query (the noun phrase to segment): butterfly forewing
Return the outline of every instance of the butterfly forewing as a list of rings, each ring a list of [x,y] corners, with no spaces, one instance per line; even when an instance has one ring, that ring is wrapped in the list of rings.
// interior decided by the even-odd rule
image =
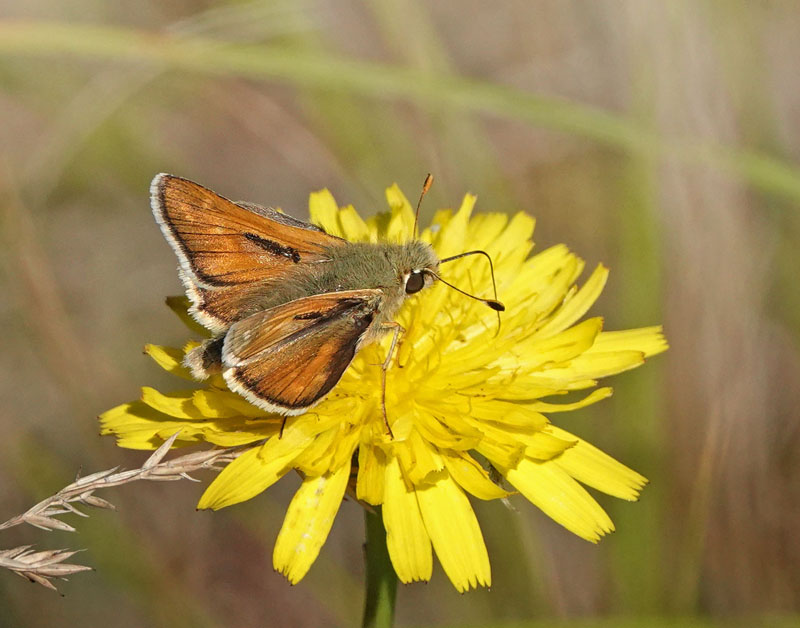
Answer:
[[[289,414],[300,413],[327,394],[339,380],[354,356],[380,307],[382,296],[380,290],[355,290],[329,293],[301,298],[256,314],[234,324],[226,334],[222,352],[223,374],[230,387],[263,409]]]
[[[328,260],[327,250],[347,243],[314,227],[280,215],[275,210],[235,203],[191,181],[170,175],[161,174],[154,178],[151,189],[151,201],[155,217],[180,260],[181,272],[188,294],[193,303],[193,312],[203,325],[214,331],[220,331],[236,320],[236,315],[247,301],[300,264]]]

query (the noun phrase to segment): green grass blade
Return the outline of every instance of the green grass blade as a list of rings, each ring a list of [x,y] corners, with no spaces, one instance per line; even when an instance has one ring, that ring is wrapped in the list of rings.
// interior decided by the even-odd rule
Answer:
[[[242,44],[191,36],[180,37],[114,27],[51,23],[2,21],[0,25],[0,57],[73,55],[210,74],[286,82],[294,85],[356,93],[372,98],[405,100],[427,105],[448,105],[462,110],[497,115],[560,131],[630,152],[675,158],[684,162],[706,164],[738,176],[761,190],[800,201],[800,169],[768,155],[695,140],[672,140],[616,114],[560,99],[543,97],[514,88],[468,78],[355,60],[319,51],[297,50],[281,44]]]

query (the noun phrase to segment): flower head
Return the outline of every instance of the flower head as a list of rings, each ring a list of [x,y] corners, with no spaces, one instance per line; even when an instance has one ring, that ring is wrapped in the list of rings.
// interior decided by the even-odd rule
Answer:
[[[499,299],[507,306],[499,327],[495,311],[439,283],[409,299],[395,318],[405,329],[386,378],[386,412],[393,434],[389,434],[383,421],[381,369],[391,337],[363,348],[330,395],[304,415],[288,418],[281,434],[284,417],[268,414],[229,390],[221,377],[214,376],[201,387],[166,394],[144,387],[141,399],[109,410],[101,416],[103,433],[115,434],[121,447],[151,449],[179,431],[177,444],[206,442],[221,446],[254,445],[223,469],[200,498],[199,507],[217,509],[255,497],[294,468],[304,478],[290,505],[274,551],[274,566],[295,584],[305,575],[322,547],[348,486],[360,502],[381,507],[390,557],[401,582],[430,579],[433,551],[458,591],[491,583],[488,553],[468,495],[484,500],[509,497],[514,489],[570,531],[593,542],[614,529],[611,520],[582,485],[628,500],[635,500],[646,479],[579,438],[553,425],[546,415],[587,406],[611,395],[610,387],[597,388],[597,379],[633,368],[667,347],[659,326],[606,333],[600,317],[580,320],[598,297],[606,281],[607,269],[599,265],[579,289],[576,284],[585,264],[561,244],[531,256],[534,221],[524,213],[471,215],[476,198],[466,195],[458,211],[440,210],[419,239],[430,243],[441,258],[471,249],[484,249],[493,259]],[[386,192],[391,211],[364,222],[351,206],[339,208],[328,191],[311,195],[311,220],[332,234],[354,241],[406,241],[415,219],[408,201],[395,185]],[[442,266],[441,276],[474,294],[490,297],[491,278],[486,260],[475,256]],[[148,345],[145,350],[161,367],[178,376],[192,380],[182,361],[192,343],[181,349]],[[552,398],[575,391],[591,391],[562,404]],[[204,331],[185,315],[186,301],[172,302],[194,330]]]

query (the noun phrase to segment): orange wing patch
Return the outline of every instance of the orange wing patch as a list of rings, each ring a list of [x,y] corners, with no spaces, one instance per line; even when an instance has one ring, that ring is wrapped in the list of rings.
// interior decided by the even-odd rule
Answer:
[[[347,242],[313,227],[258,206],[237,204],[191,181],[162,173],[154,179],[151,188],[151,203],[157,222],[179,258],[182,278],[193,305],[192,312],[201,323],[213,331],[221,331],[234,321],[239,307],[266,284],[276,281],[299,264],[328,260],[327,250]]]
[[[232,325],[225,337],[222,353],[223,374],[230,387],[261,408],[282,414],[299,414],[325,396],[339,380],[356,353],[380,306],[382,295],[379,290],[353,290],[305,297],[254,315]]]

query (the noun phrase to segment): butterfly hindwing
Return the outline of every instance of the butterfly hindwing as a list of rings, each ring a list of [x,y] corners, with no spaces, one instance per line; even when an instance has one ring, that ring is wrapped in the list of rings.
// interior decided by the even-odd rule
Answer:
[[[263,409],[284,414],[298,414],[313,405],[331,390],[341,377],[373,324],[382,300],[382,292],[370,289],[327,293],[301,298],[256,314],[233,324],[225,335],[222,350],[223,374],[230,388]]]

